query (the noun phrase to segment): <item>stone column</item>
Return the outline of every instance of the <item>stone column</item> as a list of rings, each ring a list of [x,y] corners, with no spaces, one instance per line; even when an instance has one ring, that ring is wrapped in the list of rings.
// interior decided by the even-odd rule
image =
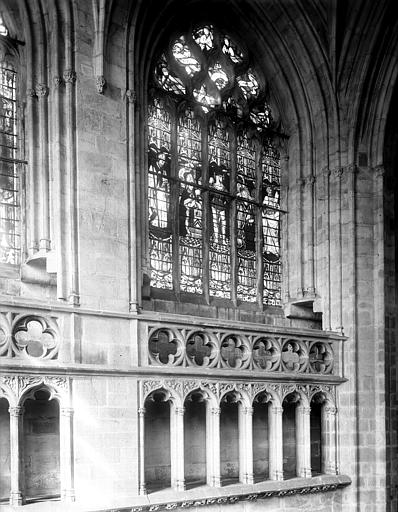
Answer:
[[[325,404],[322,408],[322,424],[321,428],[322,434],[322,473],[337,475],[336,450],[336,419],[337,409],[333,406]]]
[[[138,408],[139,424],[139,495],[146,495],[145,469],[145,413],[146,411],[144,407]]]
[[[24,501],[22,490],[22,421],[24,408],[19,406],[9,408],[10,420],[10,463],[11,481],[10,498],[9,500],[10,506],[15,506],[22,505]]]
[[[268,409],[269,429],[269,479],[279,481],[283,480],[283,443],[282,418],[283,408],[273,404],[271,404]]]
[[[207,411],[206,424],[207,422],[207,485],[214,487],[221,487],[221,475],[220,452],[220,417],[221,409],[218,407],[214,407],[208,406]]]
[[[252,427],[253,413],[253,407],[246,407],[241,404],[239,406],[239,481],[245,484],[254,484],[253,465],[253,431]]]
[[[176,407],[172,404],[171,411],[170,433],[171,437],[171,486],[176,491],[185,491],[184,459],[184,415],[185,409],[182,407]]]
[[[62,407],[60,410],[60,461],[61,483],[61,501],[71,502],[75,501],[75,497],[73,477],[73,434],[72,436],[73,409],[68,407]]]
[[[311,454],[310,431],[310,408],[303,405],[297,405],[296,408],[296,472],[297,476],[305,478],[311,478]]]

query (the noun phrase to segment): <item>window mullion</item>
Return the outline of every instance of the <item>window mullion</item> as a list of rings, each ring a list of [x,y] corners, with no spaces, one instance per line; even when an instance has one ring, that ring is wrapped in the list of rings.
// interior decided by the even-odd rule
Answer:
[[[207,304],[210,302],[209,285],[210,274],[209,265],[209,257],[210,235],[211,230],[210,227],[210,207],[209,192],[207,191],[202,192],[203,215],[202,234],[203,232],[202,241],[202,251],[203,257],[202,261],[203,281],[203,292],[205,300]],[[209,158],[208,151],[208,123],[206,119],[202,124],[202,185],[207,186],[209,181],[208,162]]]
[[[180,186],[178,179],[177,161],[178,157],[177,126],[178,128],[178,116],[175,107],[171,115],[172,120],[171,127],[171,174],[172,180],[171,189],[171,202],[170,206],[171,210],[171,218],[173,219],[171,227],[172,233],[172,252],[173,284],[173,289],[178,300],[180,295],[180,273],[179,250],[179,211],[178,206],[179,202]]]
[[[236,189],[237,163],[237,137],[236,130],[231,130],[231,176],[230,191],[234,198],[231,201],[229,210],[230,220],[230,238],[231,260],[231,299],[234,305],[237,306],[237,294],[238,272],[237,241],[237,212]]]

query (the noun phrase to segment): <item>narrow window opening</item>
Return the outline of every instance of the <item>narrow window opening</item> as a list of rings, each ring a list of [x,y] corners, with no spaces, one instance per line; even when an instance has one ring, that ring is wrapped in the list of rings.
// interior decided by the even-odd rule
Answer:
[[[253,407],[253,460],[254,478],[256,482],[265,480],[269,478],[269,437],[268,422],[269,404],[260,400],[254,402]]]
[[[171,487],[171,469],[170,446],[170,403],[166,398],[164,394],[159,392],[152,395],[146,400],[145,405],[145,481],[149,492]]]
[[[23,435],[25,494],[27,500],[47,499],[60,496],[60,444],[59,421],[59,405],[57,400],[50,398],[50,394],[47,389],[40,389],[34,393],[33,398],[28,398],[24,403]]]
[[[206,480],[206,404],[201,393],[193,393],[185,400],[184,429],[184,442],[185,480],[187,488],[205,484]]]
[[[294,401],[290,401],[290,397],[286,398],[283,404],[282,426],[283,430],[283,473],[285,479],[296,477],[296,404]]]
[[[310,425],[311,447],[311,467],[313,475],[322,474],[322,404],[312,401],[311,406]]]
[[[0,401],[0,474],[0,502],[8,501],[10,493],[10,418],[8,410],[9,406],[8,402],[5,398],[1,398]]]
[[[221,404],[220,427],[220,442],[221,478],[223,485],[235,483],[239,481],[239,405],[231,395],[227,395]]]

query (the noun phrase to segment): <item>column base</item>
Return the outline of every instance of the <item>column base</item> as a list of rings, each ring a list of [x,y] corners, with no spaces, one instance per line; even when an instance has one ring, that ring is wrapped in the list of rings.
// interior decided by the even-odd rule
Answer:
[[[147,491],[145,483],[144,484],[140,484],[139,489],[139,495],[146,495],[147,493]]]
[[[254,475],[252,474],[245,474],[243,477],[243,483],[246,484],[250,485],[254,484]]]
[[[270,475],[270,479],[276,481],[283,481],[284,479],[283,470],[274,470]]]
[[[13,492],[13,490],[10,494],[9,503],[10,506],[20,506],[24,504],[24,500],[21,492]]]
[[[212,476],[210,485],[213,487],[221,487],[221,477],[219,476]]]
[[[179,492],[187,490],[186,489],[185,480],[176,480],[176,481],[173,487],[174,487],[174,490]]]
[[[331,463],[326,465],[325,466],[324,471],[323,471],[325,474],[336,475],[338,474],[337,466],[335,464]]]
[[[310,478],[312,477],[312,473],[311,468],[301,468],[301,470],[299,472],[299,476],[303,478]]]

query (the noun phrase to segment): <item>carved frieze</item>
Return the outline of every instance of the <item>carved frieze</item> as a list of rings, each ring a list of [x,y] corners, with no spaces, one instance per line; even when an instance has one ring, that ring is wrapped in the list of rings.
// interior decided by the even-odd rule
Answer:
[[[267,402],[272,402],[277,406],[281,405],[286,397],[294,394],[294,400],[298,402],[304,400],[304,406],[308,405],[314,397],[321,403],[327,403],[329,407],[335,407],[335,385],[289,383],[283,382],[272,383],[264,382],[255,382],[223,381],[196,379],[177,378],[175,379],[150,379],[141,381],[141,401],[140,408],[144,407],[146,398],[155,391],[163,390],[181,407],[190,393],[197,390],[203,392],[203,398],[210,400],[218,407],[225,397],[230,396],[236,401],[245,402],[245,407],[251,407],[254,401]]]

